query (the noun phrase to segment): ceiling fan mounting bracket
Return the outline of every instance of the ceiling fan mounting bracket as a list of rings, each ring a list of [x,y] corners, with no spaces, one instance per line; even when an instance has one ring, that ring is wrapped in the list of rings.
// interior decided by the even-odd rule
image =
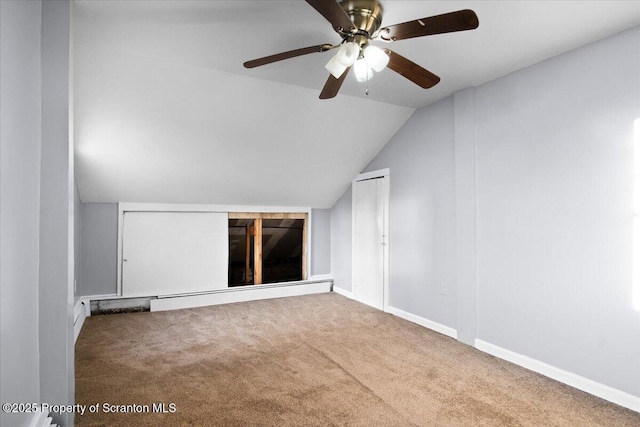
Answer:
[[[392,36],[393,37],[389,37],[388,34],[390,33],[390,29],[386,27],[381,29],[380,30],[377,37],[378,40],[386,42],[392,42],[397,40],[397,38]]]
[[[349,42],[353,42],[357,44],[361,48],[359,49],[364,49],[368,45],[371,38],[370,38],[369,34],[363,31],[358,30],[353,32],[341,34],[343,39],[339,45]]]
[[[356,29],[346,33],[346,34],[361,35],[366,34],[367,38],[370,38],[370,35],[374,34],[380,26],[382,22],[383,8],[381,4],[375,0],[341,0],[340,5],[347,14],[353,23]],[[337,31],[340,33],[344,33],[344,31]]]

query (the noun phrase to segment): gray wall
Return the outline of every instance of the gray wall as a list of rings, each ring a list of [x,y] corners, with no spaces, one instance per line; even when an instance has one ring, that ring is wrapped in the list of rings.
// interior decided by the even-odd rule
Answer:
[[[331,246],[330,219],[330,209],[312,209],[311,214],[311,275],[329,274],[331,271],[331,260],[330,256]]]
[[[640,314],[631,308],[632,268],[633,121],[640,117],[640,27],[628,31],[478,87],[476,91],[475,126],[477,178],[477,338],[636,395],[640,397]]]
[[[82,249],[81,286],[78,294],[83,296],[116,294],[117,290],[117,231],[118,205],[113,203],[81,203],[81,245]]]
[[[455,242],[455,174],[453,104],[451,97],[416,111],[364,171],[370,171],[390,167],[390,186],[389,291],[389,305],[454,328],[456,327]]]
[[[0,393],[2,402],[40,402],[39,331],[37,310],[31,309],[38,300],[39,286],[38,272],[39,254],[39,223],[41,107],[41,65],[40,48],[41,2],[0,1],[0,123],[0,231],[1,237],[0,244]],[[0,415],[0,426],[21,426],[29,424],[30,414],[8,414],[3,411]]]
[[[81,268],[82,263],[81,236],[81,199],[79,193],[79,189],[74,179],[74,275],[75,279],[74,286],[74,296],[77,297],[82,296],[82,291]]]
[[[476,333],[476,290],[477,286],[476,261],[476,182],[475,113],[475,93],[473,87],[454,93],[455,151],[455,184],[456,210],[455,221],[456,243],[457,319],[457,339],[469,345],[475,345]]]
[[[351,213],[352,207],[352,187],[350,186],[332,208],[330,215],[331,247],[331,270],[334,281],[334,286],[349,292],[352,290],[352,227]]]
[[[40,398],[42,402],[54,402],[58,404],[73,404],[75,391],[74,372],[73,308],[74,298],[73,289],[74,275],[73,210],[74,204],[73,165],[73,150],[70,144],[69,125],[69,83],[70,5],[67,0],[42,2],[42,144],[41,149],[39,278],[40,282],[39,303],[40,351]],[[73,425],[73,414],[54,415],[54,422],[64,425]]]
[[[453,97],[418,110],[365,170],[391,168],[390,303],[398,308],[457,329],[461,341],[472,344],[479,339],[640,397],[640,317],[632,307],[632,159],[633,123],[640,115],[640,28],[636,28],[473,88],[463,90]],[[351,236],[337,240],[338,228],[350,222],[351,206],[342,199],[331,209],[332,269],[336,278],[350,267]],[[438,293],[438,284],[447,281],[446,296]]]

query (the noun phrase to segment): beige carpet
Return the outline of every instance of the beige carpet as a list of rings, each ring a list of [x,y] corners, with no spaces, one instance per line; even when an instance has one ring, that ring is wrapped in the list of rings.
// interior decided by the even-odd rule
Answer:
[[[615,405],[483,353],[450,338],[332,293],[157,313],[140,313],[93,316],[87,319],[76,345],[76,402],[85,405],[100,404],[100,410],[92,414],[76,415],[76,424],[84,426],[292,426],[409,426],[413,425],[434,426],[640,426],[640,414]],[[175,404],[175,413],[104,413],[103,403],[111,405],[148,405],[151,412],[153,403]]]

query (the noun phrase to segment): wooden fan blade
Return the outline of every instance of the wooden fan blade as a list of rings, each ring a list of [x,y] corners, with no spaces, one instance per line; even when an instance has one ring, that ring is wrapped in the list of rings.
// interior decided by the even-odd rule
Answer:
[[[253,60],[248,61],[243,64],[245,68],[252,68],[287,59],[312,53],[317,53],[326,51],[331,49],[333,45],[327,44],[320,45],[314,46],[288,51]]]
[[[348,74],[351,67],[348,67],[337,80],[333,75],[330,74],[328,79],[323,88],[319,97],[321,99],[329,99],[335,97],[339,91],[345,79]]]
[[[306,0],[306,2],[319,12],[326,20],[330,22],[335,30],[340,31],[344,31],[348,32],[356,28],[355,27],[349,16],[339,4],[334,0]]]
[[[404,57],[386,48],[385,52],[389,55],[390,59],[387,67],[425,89],[435,86],[440,80],[438,76],[425,69]]]
[[[381,29],[376,39],[389,42],[399,40],[431,35],[475,29],[479,26],[479,21],[477,16],[474,11],[468,9],[420,19],[390,26]]]

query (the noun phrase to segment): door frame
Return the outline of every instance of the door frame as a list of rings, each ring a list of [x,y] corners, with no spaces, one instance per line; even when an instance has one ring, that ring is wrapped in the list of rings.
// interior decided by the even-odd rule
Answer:
[[[351,283],[352,294],[355,300],[356,291],[355,268],[356,257],[355,250],[356,240],[355,231],[356,227],[355,220],[355,211],[356,211],[354,194],[355,190],[355,186],[357,182],[380,178],[388,178],[387,185],[382,195],[383,199],[383,235],[385,235],[385,244],[383,247],[383,311],[388,313],[389,303],[389,257],[390,237],[389,220],[390,180],[390,168],[382,169],[359,174],[352,182],[352,240],[351,244],[352,250],[351,270],[352,274]]]

